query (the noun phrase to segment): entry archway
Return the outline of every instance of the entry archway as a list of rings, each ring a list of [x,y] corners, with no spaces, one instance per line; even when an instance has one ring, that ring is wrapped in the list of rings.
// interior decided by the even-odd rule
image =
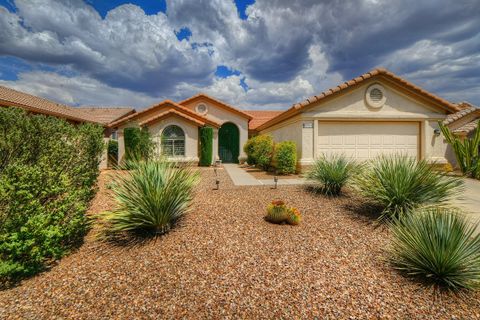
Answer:
[[[240,143],[239,129],[234,123],[228,122],[223,124],[220,128],[218,132],[219,142],[218,148],[219,148],[218,152],[220,159],[224,163],[238,163]]]

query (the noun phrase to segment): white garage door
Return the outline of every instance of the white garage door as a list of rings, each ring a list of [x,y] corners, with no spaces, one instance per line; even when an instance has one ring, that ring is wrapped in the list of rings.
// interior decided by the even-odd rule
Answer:
[[[419,152],[419,122],[413,122],[325,122],[319,121],[318,154],[328,154],[342,154],[360,160],[365,160],[370,159],[380,154],[402,153],[418,158]]]

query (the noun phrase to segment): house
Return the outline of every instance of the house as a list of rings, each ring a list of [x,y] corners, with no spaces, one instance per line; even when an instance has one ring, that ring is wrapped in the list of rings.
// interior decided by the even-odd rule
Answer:
[[[131,108],[91,107],[75,108],[58,104],[0,86],[0,105],[23,107],[32,112],[43,113],[61,117],[74,122],[94,122],[104,126],[107,140],[111,132],[116,132],[119,145],[119,160],[125,156],[124,129],[130,127],[146,127],[156,143],[156,153],[180,161],[199,161],[199,128],[205,126],[212,127],[214,132],[213,145],[215,158],[226,162],[240,162],[247,158],[242,149],[249,136],[260,134],[270,134],[277,142],[287,140],[294,141],[297,146],[298,166],[303,167],[311,165],[319,155],[341,153],[359,160],[371,159],[379,154],[400,152],[417,158],[439,163],[455,163],[455,158],[440,133],[438,122],[442,121],[461,136],[469,136],[476,129],[480,116],[480,109],[464,102],[456,104],[443,99],[380,67],[299,103],[284,111],[252,110],[242,110],[205,94],[199,94],[179,102],[166,100],[137,112]]]

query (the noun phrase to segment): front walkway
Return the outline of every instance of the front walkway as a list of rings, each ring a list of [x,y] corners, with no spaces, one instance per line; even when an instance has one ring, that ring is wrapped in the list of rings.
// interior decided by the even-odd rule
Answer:
[[[257,179],[252,175],[247,172],[238,166],[238,164],[223,164],[226,171],[235,185],[237,186],[274,185],[275,183],[273,179]],[[306,180],[304,179],[283,179],[279,175],[278,185],[293,185],[304,184]]]
[[[480,181],[468,178],[465,178],[465,190],[462,195],[460,199],[455,200],[454,204],[459,207],[465,210],[468,218],[474,223],[480,222]],[[480,224],[477,229],[480,234]]]

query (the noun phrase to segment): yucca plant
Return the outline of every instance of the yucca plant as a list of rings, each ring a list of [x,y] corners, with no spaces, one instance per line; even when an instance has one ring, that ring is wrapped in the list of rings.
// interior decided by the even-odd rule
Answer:
[[[445,139],[451,146],[454,152],[458,164],[463,174],[480,180],[480,130],[478,127],[478,123],[473,137],[471,138],[466,137],[462,139],[462,138],[452,133],[450,129],[439,121],[439,125]]]
[[[383,208],[380,219],[393,218],[408,213],[417,208],[435,205],[446,205],[451,199],[460,194],[464,184],[463,180],[455,177],[447,176],[437,171],[428,163],[424,160],[417,161],[416,159],[403,155],[395,154],[397,155],[383,155],[374,159],[370,162],[365,170],[354,178],[353,186],[361,195],[374,204],[378,205]]]
[[[174,163],[161,160],[136,163],[133,170],[123,171],[116,176],[112,188],[118,207],[113,211],[100,214],[99,218],[108,234],[115,234],[142,230],[160,234],[167,232],[178,219],[188,211],[193,195],[193,189],[199,179],[199,174],[190,166],[177,167]]]
[[[436,284],[449,289],[480,289],[480,235],[475,233],[476,225],[469,224],[463,215],[452,209],[435,207],[423,210],[393,221],[391,227],[393,238],[389,249],[390,259],[396,269],[400,270],[411,276],[421,277]]]
[[[306,175],[307,179],[313,180],[317,185],[317,190],[329,196],[336,196],[340,195],[342,189],[350,179],[354,173],[358,172],[361,166],[357,164],[343,155],[335,155],[329,156],[323,155],[318,159],[316,160],[311,170],[308,171]]]

